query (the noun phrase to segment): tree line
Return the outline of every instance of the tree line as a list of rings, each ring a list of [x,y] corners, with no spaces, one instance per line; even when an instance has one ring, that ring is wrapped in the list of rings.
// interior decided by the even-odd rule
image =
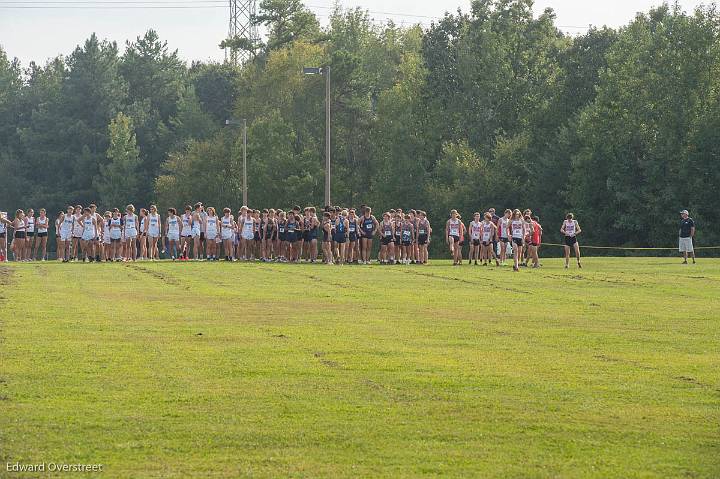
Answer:
[[[98,203],[101,210],[131,203],[180,207],[198,200],[217,207],[240,207],[242,183],[242,139],[237,120],[248,119],[248,202],[255,207],[322,206],[324,181],[324,78],[301,74],[304,66],[331,65],[333,204],[374,206],[377,211],[397,207],[425,209],[438,230],[454,207],[468,220],[476,210],[532,207],[553,240],[565,212],[572,211],[582,221],[586,243],[637,247],[674,245],[679,209],[689,208],[697,223],[700,244],[720,244],[720,227],[712,220],[719,181],[720,129],[720,15],[709,6],[687,14],[676,5],[664,5],[637,16],[621,29],[593,28],[575,37],[561,32],[550,9],[534,17],[531,0],[474,0],[469,10],[447,14],[427,28],[375,23],[364,9],[335,9],[326,27],[298,0],[261,0],[255,21],[269,32],[264,43],[229,38],[221,46],[249,51],[252,59],[239,67],[226,63],[183,62],[153,30],[121,47],[93,35],[68,55],[24,68],[0,47],[0,210],[46,207],[52,216],[69,203]]]

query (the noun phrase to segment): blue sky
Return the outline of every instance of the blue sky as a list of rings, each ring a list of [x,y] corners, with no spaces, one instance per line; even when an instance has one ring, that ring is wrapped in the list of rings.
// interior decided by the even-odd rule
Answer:
[[[61,6],[63,8],[5,8],[11,5],[39,7],[38,0],[0,0],[0,43],[10,57],[18,57],[25,66],[32,60],[41,63],[59,54],[68,54],[94,31],[102,38],[118,41],[122,48],[126,39],[133,39],[153,27],[185,60],[223,60],[223,53],[217,46],[227,33],[228,7],[220,3],[191,3],[198,0],[176,0],[180,4],[192,6],[203,5],[211,8],[158,9],[90,8],[85,4],[83,8],[69,9],[57,3],[43,5]],[[628,23],[638,11],[644,11],[663,2],[657,0],[535,0],[535,12],[540,13],[548,6],[556,11],[558,25],[568,32],[582,33],[588,24],[618,26]],[[442,2],[427,0],[348,0],[340,3],[345,7],[359,6],[371,11],[371,16],[378,21],[394,20],[397,24],[418,22],[428,24],[448,10],[469,9],[470,0],[447,0]],[[305,0],[324,22],[333,4],[332,0]],[[680,0],[680,5],[689,12],[704,1]],[[174,0],[147,0],[158,5]],[[70,0],[53,0],[59,2]]]

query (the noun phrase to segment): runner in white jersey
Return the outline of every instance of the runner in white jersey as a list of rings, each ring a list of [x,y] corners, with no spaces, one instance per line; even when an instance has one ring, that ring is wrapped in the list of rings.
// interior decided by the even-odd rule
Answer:
[[[135,213],[135,207],[131,204],[126,207],[126,213],[123,219],[123,235],[126,241],[124,261],[130,260],[135,261],[137,256],[138,221],[138,217]]]
[[[462,264],[462,245],[465,232],[465,227],[460,219],[457,211],[453,209],[450,213],[450,217],[447,221],[445,230],[446,241],[449,247],[450,252],[453,257],[453,265],[457,266]]]
[[[83,211],[83,215],[81,221],[82,227],[83,227],[81,239],[81,246],[83,254],[83,263],[89,259],[90,262],[94,261],[93,250],[93,243],[97,235],[97,224],[96,220],[92,214],[90,208],[85,207]]]
[[[499,260],[500,264],[504,264],[508,253],[507,248],[510,247],[512,252],[512,246],[509,246],[510,238],[509,233],[510,225],[510,221],[512,214],[512,210],[506,209],[504,212],[504,216],[499,219],[497,227],[498,229],[497,233],[500,243],[500,256]]]
[[[162,236],[161,231],[162,226],[161,222],[161,218],[157,210],[157,205],[151,205],[148,216],[146,220],[147,224],[146,233],[147,231],[148,251],[148,258],[151,260],[159,259],[158,243],[158,239]]]
[[[120,261],[122,258],[123,220],[120,212],[118,208],[113,208],[112,212],[112,216],[109,222],[110,254],[109,255],[112,261]]]
[[[97,228],[97,232],[98,236],[93,239],[92,247],[94,251],[95,260],[99,262],[100,261],[103,248],[102,240],[103,230],[102,226],[104,221],[104,217],[97,212],[97,206],[94,204],[90,204],[89,207],[91,211],[91,216],[96,220]]]
[[[81,222],[82,214],[83,209],[81,205],[76,205],[74,209],[74,214],[73,214],[75,221],[72,230],[72,238],[71,253],[72,259],[79,259],[80,255],[80,244],[82,233],[83,227]]]
[[[34,210],[32,209],[28,209],[25,217],[26,229],[26,247],[27,253],[26,255],[29,260],[33,260],[33,254],[35,238],[35,221]]]
[[[220,221],[216,214],[214,207],[207,207],[207,215],[205,219],[205,231],[206,253],[206,257],[208,261],[217,261],[217,244],[216,240],[220,234]]]
[[[205,227],[204,222],[204,212],[202,203],[199,202],[195,204],[195,209],[192,215],[191,233],[193,240],[193,256],[195,260],[199,260],[202,256],[202,245],[204,238],[204,231]]]
[[[252,251],[254,239],[254,218],[252,217],[252,213],[247,207],[243,206],[240,211],[242,213],[238,219],[238,227],[241,231],[240,238],[239,259],[246,260],[250,259]]]
[[[103,260],[107,262],[112,261],[112,251],[111,228],[112,212],[106,211],[103,216],[102,221],[102,242]]]
[[[519,271],[520,257],[523,247],[525,236],[525,222],[522,216],[522,212],[518,209],[515,209],[509,222],[511,239],[513,243],[514,271]]]
[[[484,266],[490,264],[491,258],[495,260],[496,266],[500,266],[493,246],[497,235],[497,227],[492,220],[492,215],[489,211],[484,214],[484,219],[481,225],[481,258]]]
[[[19,209],[15,211],[15,217],[10,226],[14,229],[13,240],[11,246],[14,256],[15,261],[26,261],[26,252],[27,236],[26,229],[25,214],[23,210]]]
[[[141,208],[138,215],[139,219],[138,242],[139,252],[139,260],[145,260],[147,257],[148,246],[147,237],[147,226],[148,228],[147,217],[149,212],[146,208]]]
[[[482,223],[480,220],[480,212],[475,212],[473,216],[473,221],[470,222],[469,227],[470,246],[469,253],[469,259],[468,264],[473,264],[478,265],[478,258],[480,257],[481,243],[481,227]]]
[[[67,211],[64,215],[60,224],[59,235],[59,250],[58,259],[62,259],[63,262],[67,262],[71,260],[72,254],[71,246],[73,239],[73,232],[75,223],[74,210],[74,206],[68,206]]]
[[[36,249],[33,257],[38,257],[38,253],[42,250],[42,254],[39,258],[44,262],[47,258],[47,245],[49,225],[49,219],[44,208],[39,209],[39,214],[35,224],[37,232],[36,235]]]
[[[225,259],[227,261],[233,261],[235,256],[234,251],[235,250],[234,241],[236,230],[236,225],[230,208],[226,207],[223,211],[223,216],[221,222],[221,236],[223,244]]]
[[[574,249],[577,261],[578,268],[582,268],[580,258],[580,246],[577,240],[577,235],[581,233],[582,231],[578,223],[574,218],[573,213],[568,213],[565,220],[564,220],[560,230],[564,237],[565,268],[569,268],[569,261],[571,252],[571,248]]]
[[[192,241],[192,208],[190,205],[186,205],[182,217],[181,216],[182,227],[180,235],[180,251],[181,249],[180,258],[182,260],[187,260],[190,252]]]
[[[180,241],[181,227],[182,219],[178,216],[175,208],[168,208],[168,216],[165,223],[165,235],[168,241],[168,249],[172,260],[175,260],[178,255],[179,250],[178,247]]]

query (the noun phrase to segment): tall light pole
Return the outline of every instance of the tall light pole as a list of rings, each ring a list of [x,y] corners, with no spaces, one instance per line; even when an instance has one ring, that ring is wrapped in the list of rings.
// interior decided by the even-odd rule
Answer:
[[[324,75],[326,80],[325,91],[326,128],[325,155],[325,206],[331,205],[331,198],[330,194],[331,182],[331,171],[330,167],[331,161],[331,142],[330,119],[330,66],[326,66],[324,67],[307,67],[303,68],[303,73],[309,75],[314,75],[319,74]]]
[[[247,171],[247,119],[242,119],[243,135],[243,167],[242,165],[243,173],[242,193],[243,199],[243,205],[246,206],[248,205],[248,194]],[[237,125],[240,123],[236,120],[225,120],[225,125]]]

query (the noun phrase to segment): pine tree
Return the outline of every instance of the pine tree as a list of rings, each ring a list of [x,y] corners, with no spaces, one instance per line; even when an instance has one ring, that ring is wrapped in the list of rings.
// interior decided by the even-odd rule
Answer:
[[[136,199],[141,179],[138,172],[138,168],[140,164],[139,151],[136,142],[136,137],[130,117],[121,112],[110,122],[109,129],[110,145],[107,152],[109,163],[100,166],[100,174],[96,179],[94,184],[99,193],[102,204],[106,207],[117,207],[122,208],[126,204]]]

